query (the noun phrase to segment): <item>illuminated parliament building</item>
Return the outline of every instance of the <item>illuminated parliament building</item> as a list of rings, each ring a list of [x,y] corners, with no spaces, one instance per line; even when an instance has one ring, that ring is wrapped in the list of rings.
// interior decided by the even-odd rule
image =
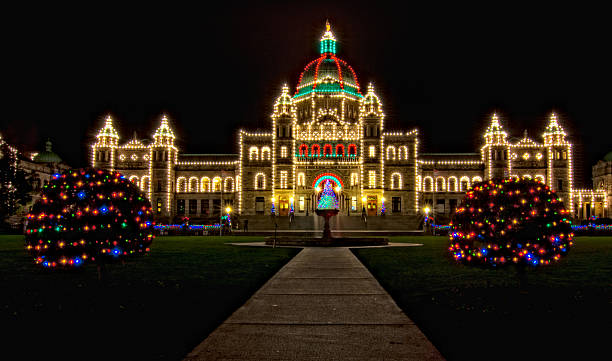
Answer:
[[[531,139],[526,134],[518,141],[511,141],[498,116],[493,113],[479,150],[474,153],[440,154],[423,152],[419,145],[420,134],[417,129],[394,131],[386,130],[382,103],[371,84],[363,91],[352,67],[336,55],[336,40],[328,24],[320,43],[320,55],[305,66],[294,92],[284,85],[273,107],[269,130],[263,132],[239,131],[236,147],[238,154],[214,155],[181,153],[175,144],[175,136],[168,118],[163,116],[152,140],[147,143],[135,138],[121,145],[111,117],[107,117],[91,148],[91,166],[117,170],[134,182],[147,194],[160,221],[188,216],[195,219],[213,216],[227,207],[240,216],[269,215],[287,216],[292,212],[296,217],[312,215],[324,182],[330,179],[339,201],[340,215],[359,216],[364,212],[369,216],[387,215],[419,216],[426,208],[441,216],[450,215],[473,183],[492,178],[514,176],[538,179],[556,191],[577,219],[592,215],[608,216],[607,192],[573,188],[573,149],[557,116],[552,113],[543,127],[542,143]]]

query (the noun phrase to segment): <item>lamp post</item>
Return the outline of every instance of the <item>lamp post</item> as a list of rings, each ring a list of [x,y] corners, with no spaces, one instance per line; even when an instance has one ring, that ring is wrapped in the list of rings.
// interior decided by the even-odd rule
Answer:
[[[428,217],[429,211],[430,213],[430,209],[429,207],[425,207],[423,210],[425,214],[426,220],[426,222],[424,224],[424,229],[427,225]]]

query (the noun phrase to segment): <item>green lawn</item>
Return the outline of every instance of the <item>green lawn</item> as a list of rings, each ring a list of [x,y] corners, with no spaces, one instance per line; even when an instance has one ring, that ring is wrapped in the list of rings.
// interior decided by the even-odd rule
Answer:
[[[607,358],[611,323],[612,297],[612,237],[578,237],[567,258],[557,264],[528,272],[528,289],[526,294],[519,292],[515,268],[486,270],[456,264],[448,255],[446,250],[448,239],[444,237],[396,237],[390,241],[424,243],[422,247],[364,249],[353,250],[359,259],[364,263],[405,312],[421,329],[448,360],[551,359],[586,359]]]
[[[300,250],[228,246],[224,242],[262,241],[263,237],[160,237],[154,240],[151,254],[122,265],[110,265],[105,283],[98,282],[96,268],[92,265],[74,272],[44,270],[36,266],[24,250],[22,236],[0,236],[0,323],[9,336],[2,338],[1,360],[56,360],[61,358],[88,360],[95,359],[118,360],[180,360],[245,301],[283,265]]]

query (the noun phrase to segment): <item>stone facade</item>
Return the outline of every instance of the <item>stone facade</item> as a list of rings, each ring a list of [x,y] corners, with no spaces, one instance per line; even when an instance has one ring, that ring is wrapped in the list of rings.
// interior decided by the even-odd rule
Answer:
[[[148,194],[158,218],[170,221],[182,217],[201,218],[218,217],[227,206],[240,215],[272,214],[286,216],[293,212],[297,217],[314,212],[323,181],[329,179],[335,188],[338,197],[341,214],[359,216],[364,213],[370,216],[385,214],[412,216],[421,214],[426,207],[443,218],[451,214],[469,188],[476,182],[497,177],[517,176],[538,179],[558,192],[570,209],[580,215],[577,202],[583,196],[573,191],[572,148],[555,114],[550,116],[540,144],[526,135],[516,142],[509,139],[497,115],[492,115],[480,152],[451,154],[420,153],[418,129],[388,132],[385,128],[382,104],[371,84],[363,96],[353,68],[335,55],[335,39],[329,27],[321,39],[321,55],[304,68],[294,94],[290,96],[288,87],[284,86],[274,105],[269,130],[256,132],[240,130],[237,143],[238,155],[183,154],[174,146],[175,136],[165,115],[148,145],[135,138],[122,146],[109,116],[92,147],[92,166],[118,170],[135,182]],[[600,194],[591,190],[596,199]]]

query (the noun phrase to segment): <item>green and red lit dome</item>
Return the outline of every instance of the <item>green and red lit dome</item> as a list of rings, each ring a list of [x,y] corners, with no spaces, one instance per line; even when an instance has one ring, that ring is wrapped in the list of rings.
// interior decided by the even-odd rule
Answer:
[[[330,94],[344,93],[357,98],[362,98],[363,96],[360,92],[358,80],[353,68],[344,61],[336,56],[336,40],[331,31],[329,23],[326,23],[326,31],[320,41],[320,57],[307,64],[299,79],[294,99],[311,93]]]

